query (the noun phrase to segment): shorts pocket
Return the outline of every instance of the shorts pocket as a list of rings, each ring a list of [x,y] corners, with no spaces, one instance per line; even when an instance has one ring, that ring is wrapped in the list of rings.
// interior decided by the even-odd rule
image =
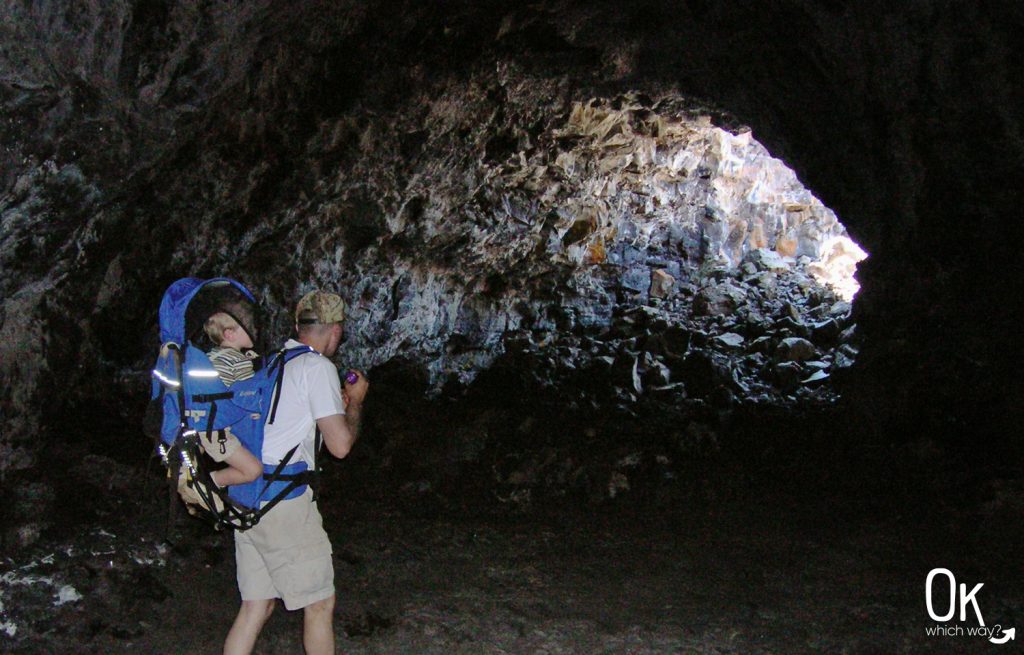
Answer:
[[[330,543],[299,547],[297,549],[290,561],[273,572],[274,581],[283,598],[291,604],[315,597],[322,598],[326,589],[334,590],[334,574]]]

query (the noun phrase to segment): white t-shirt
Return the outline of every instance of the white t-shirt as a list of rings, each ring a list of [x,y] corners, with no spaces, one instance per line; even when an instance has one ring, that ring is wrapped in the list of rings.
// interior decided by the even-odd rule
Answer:
[[[263,453],[263,463],[275,465],[297,444],[301,444],[290,462],[303,460],[311,467],[315,464],[315,438],[316,420],[330,415],[345,414],[342,398],[338,370],[328,358],[314,352],[297,356],[285,365],[280,398],[274,423],[265,425]],[[289,338],[284,348],[302,347],[303,343]]]

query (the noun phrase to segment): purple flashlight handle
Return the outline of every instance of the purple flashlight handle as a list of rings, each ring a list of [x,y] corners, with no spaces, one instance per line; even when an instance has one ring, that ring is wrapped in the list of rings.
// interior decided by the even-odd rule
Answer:
[[[359,379],[359,375],[356,371],[350,370],[345,373],[344,379],[346,383],[351,385],[356,383]]]

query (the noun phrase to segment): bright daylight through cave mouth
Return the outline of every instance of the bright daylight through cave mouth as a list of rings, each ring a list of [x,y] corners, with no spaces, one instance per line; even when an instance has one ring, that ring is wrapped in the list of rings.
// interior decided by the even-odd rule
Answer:
[[[853,365],[858,345],[850,307],[857,291],[856,264],[868,255],[851,239],[835,214],[800,183],[795,173],[758,143],[749,129],[731,131],[717,126],[707,112],[690,110],[682,99],[669,97],[656,101],[637,93],[575,103],[565,120],[532,141],[525,136],[491,175],[507,217],[539,231],[545,224],[538,216],[554,223],[546,249],[552,259],[572,267],[579,304],[553,312],[564,323],[585,328],[579,348],[597,356],[590,362],[570,361],[577,370],[603,360],[609,369],[602,376],[619,393],[613,402],[631,403],[641,394],[687,398],[686,402],[774,402],[835,400],[834,379]],[[550,343],[543,339],[532,348],[539,360]],[[611,329],[585,330],[611,323]]]

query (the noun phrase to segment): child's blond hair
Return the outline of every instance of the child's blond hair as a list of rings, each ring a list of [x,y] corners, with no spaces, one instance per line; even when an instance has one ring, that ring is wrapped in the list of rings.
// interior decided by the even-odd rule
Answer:
[[[239,324],[228,314],[224,312],[217,312],[210,316],[206,321],[204,325],[204,330],[214,344],[221,345],[223,341],[225,330],[239,327]]]

